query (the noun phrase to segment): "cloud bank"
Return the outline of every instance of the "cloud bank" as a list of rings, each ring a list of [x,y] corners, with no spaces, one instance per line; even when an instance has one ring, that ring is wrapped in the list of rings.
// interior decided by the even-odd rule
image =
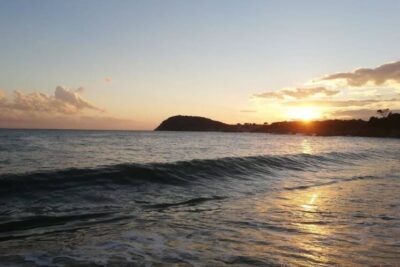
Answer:
[[[374,114],[376,109],[389,108],[392,110],[399,110],[400,106],[400,61],[386,63],[374,68],[360,68],[350,72],[342,72],[330,74],[317,78],[305,83],[301,86],[293,89],[288,89],[284,88],[280,90],[266,92],[253,95],[256,99],[270,100],[262,103],[256,101],[255,104],[264,109],[272,108],[274,109],[281,108],[283,113],[288,109],[300,107],[314,108],[320,110],[322,114],[326,114],[333,118],[365,118]]]
[[[382,85],[388,82],[400,83],[400,61],[396,61],[398,62],[388,63],[380,66],[376,68],[361,68],[356,70],[352,72],[346,72],[338,73],[326,76],[321,79],[322,81],[342,79],[346,81],[349,86],[359,87],[371,83],[375,85]]]
[[[93,104],[82,96],[84,90],[83,86],[75,90],[61,86],[57,86],[52,94],[46,94],[39,92],[25,93],[18,91],[14,91],[13,97],[7,98],[6,94],[0,90],[0,128],[29,128],[62,129],[116,129],[131,130],[140,129],[151,129],[152,125],[148,122],[138,121],[114,117],[109,114],[105,113],[105,110]]]
[[[83,91],[82,86],[76,90],[69,89],[61,86],[57,86],[53,95],[48,95],[38,92],[28,93],[26,94],[19,91],[14,91],[14,98],[10,101],[6,98],[5,94],[0,92],[0,109],[4,112],[20,111],[29,112],[47,113],[68,114],[75,114],[80,112],[85,109],[99,111],[104,111],[104,110],[92,104],[87,100],[86,100],[80,95]]]
[[[71,115],[62,114],[58,115],[51,115],[32,113],[31,114],[27,113],[13,112],[6,114],[0,112],[0,127],[5,128],[28,128],[51,129],[101,129],[120,130],[151,129],[151,125],[149,123],[124,119],[117,118],[109,116],[95,116],[77,115],[79,114]]]

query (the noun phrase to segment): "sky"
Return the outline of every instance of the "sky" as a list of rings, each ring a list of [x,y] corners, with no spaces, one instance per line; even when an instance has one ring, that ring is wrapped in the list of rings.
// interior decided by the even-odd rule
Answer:
[[[377,109],[386,108],[396,111],[400,109],[400,15],[400,1],[351,1],[287,1],[227,0],[211,1],[171,0],[115,1],[95,0],[64,1],[58,0],[0,0],[0,128],[65,128],[151,130],[167,117],[180,114],[203,116],[229,123],[253,122],[258,123],[300,119],[361,118],[365,119],[374,114]]]

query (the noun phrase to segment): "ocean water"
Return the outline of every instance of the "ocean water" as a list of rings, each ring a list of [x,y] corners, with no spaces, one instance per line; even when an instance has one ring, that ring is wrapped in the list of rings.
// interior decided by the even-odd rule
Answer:
[[[386,138],[328,137],[232,133],[93,131],[27,130],[0,130],[0,266],[400,266],[400,140]]]

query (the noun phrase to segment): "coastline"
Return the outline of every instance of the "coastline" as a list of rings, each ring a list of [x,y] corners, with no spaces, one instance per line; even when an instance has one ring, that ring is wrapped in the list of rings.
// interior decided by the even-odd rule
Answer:
[[[360,120],[335,120],[313,121],[288,121],[276,122],[269,124],[257,124],[253,123],[237,124],[228,124],[202,117],[194,116],[184,116],[180,115],[171,117],[163,121],[154,131],[184,131],[217,132],[237,132],[260,133],[283,134],[299,134],[311,136],[343,136],[366,137],[383,137],[400,138],[400,114],[394,113],[382,118],[371,117],[368,121]]]

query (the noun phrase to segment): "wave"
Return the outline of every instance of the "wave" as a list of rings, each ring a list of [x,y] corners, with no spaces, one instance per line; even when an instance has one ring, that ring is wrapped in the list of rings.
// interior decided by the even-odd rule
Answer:
[[[77,214],[51,215],[36,215],[16,218],[0,224],[0,242],[18,239],[21,239],[49,234],[73,232],[88,228],[94,225],[105,224],[126,220],[130,220],[134,217],[131,215],[118,214],[114,212],[101,212],[97,213]]]
[[[326,182],[322,183],[319,183],[311,185],[306,185],[291,187],[286,187],[283,189],[291,191],[294,190],[303,190],[312,188],[317,187],[332,185],[334,184],[346,182],[350,182],[360,180],[366,180],[383,179],[380,177],[367,175],[365,176],[355,176],[348,178],[344,178]]]
[[[185,206],[195,206],[202,203],[210,201],[227,199],[225,198],[227,197],[218,196],[215,196],[211,197],[202,197],[190,199],[186,201],[184,201],[173,203],[163,203],[150,205],[146,206],[147,208],[154,209],[166,209],[174,207]]]
[[[18,174],[6,174],[0,175],[0,195],[4,196],[16,193],[32,192],[37,190],[44,191],[86,186],[99,185],[131,185],[147,183],[182,185],[227,177],[246,177],[250,174],[264,175],[272,175],[277,171],[304,171],[323,166],[325,164],[350,164],[349,161],[361,159],[370,157],[367,153],[353,153],[331,152],[332,153],[316,154],[266,155],[262,156],[234,157],[181,161],[170,163],[154,163],[144,164],[130,163],[79,169],[75,168]]]
[[[83,220],[96,219],[102,217],[108,216],[113,213],[108,212],[106,213],[84,214],[75,215],[55,216],[32,216],[24,218],[20,218],[16,222],[15,220],[8,222],[0,224],[0,234],[3,233],[32,229],[40,227],[45,227],[57,225],[61,225],[71,221]]]

